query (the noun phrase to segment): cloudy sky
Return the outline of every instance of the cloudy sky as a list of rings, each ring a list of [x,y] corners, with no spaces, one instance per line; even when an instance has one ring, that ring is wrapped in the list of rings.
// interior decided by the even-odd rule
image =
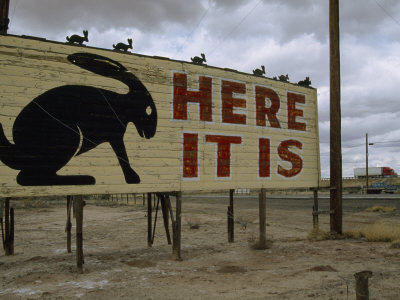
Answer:
[[[266,66],[267,78],[288,73],[291,82],[297,82],[309,75],[312,83],[318,90],[322,177],[329,177],[329,71],[328,0],[114,0],[110,1],[100,0],[10,0],[10,34],[37,36],[64,42],[67,35],[81,33],[84,28],[89,31],[89,46],[111,49],[112,44],[133,37],[134,53],[160,56],[189,61],[191,57],[205,52],[208,65],[230,68],[249,73],[261,64]],[[369,133],[369,141],[376,144],[369,147],[369,166],[390,166],[400,173],[400,100],[398,88],[400,84],[400,0],[342,0],[340,4],[342,109],[343,176],[353,176],[354,167],[365,167],[365,134]]]

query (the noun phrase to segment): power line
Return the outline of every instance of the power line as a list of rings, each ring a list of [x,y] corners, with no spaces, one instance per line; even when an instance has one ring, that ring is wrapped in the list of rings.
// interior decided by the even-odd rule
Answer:
[[[226,35],[225,36],[217,45],[213,50],[208,53],[208,55],[212,55],[213,52],[229,37],[244,21],[255,9],[262,1],[263,0],[261,0],[246,14],[234,28]]]
[[[369,144],[375,144],[390,143],[400,143],[400,141],[379,141],[377,142],[372,142]]]
[[[389,17],[396,23],[400,26],[400,22],[391,15],[377,0],[375,0],[375,2]]]
[[[206,16],[211,6],[210,4],[207,9],[203,14],[200,20],[197,24],[192,30],[186,37],[183,43],[183,47],[182,45],[179,50],[174,54],[172,58],[173,58],[179,53],[182,51],[182,46],[183,48],[184,44],[185,46],[187,41],[197,29],[199,27],[203,20]]]

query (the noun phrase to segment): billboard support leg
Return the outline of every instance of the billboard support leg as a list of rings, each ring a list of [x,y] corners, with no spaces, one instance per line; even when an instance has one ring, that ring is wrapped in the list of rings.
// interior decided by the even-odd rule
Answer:
[[[264,249],[267,247],[266,238],[266,196],[265,189],[261,188],[259,195],[259,224],[260,228],[259,245],[258,245],[260,249]]]
[[[7,256],[15,254],[14,253],[14,210],[12,207],[10,210],[10,198],[6,198],[5,200],[4,207],[4,213],[5,229],[3,241],[3,247],[5,251],[5,255]]]
[[[158,196],[157,198],[156,210],[155,214],[153,230],[151,240],[151,244],[155,243],[154,242],[156,226],[157,222],[158,212],[159,207],[160,199]],[[155,195],[154,198],[156,198]]]
[[[83,209],[84,203],[82,195],[80,195],[74,198],[74,199],[76,203],[76,249],[77,253],[76,255],[78,272],[83,273],[84,256],[83,255]]]
[[[233,241],[234,243],[234,201],[233,197],[234,191],[233,189],[230,189],[229,193],[230,197],[230,204],[228,207],[228,213],[227,211],[228,217],[228,242],[232,243]]]
[[[172,244],[169,230],[169,214],[168,205],[169,199],[168,195],[164,194],[162,194],[160,195],[161,199],[161,205],[163,217],[163,220],[166,233],[167,241],[170,246]]]
[[[148,247],[152,247],[152,208],[151,193],[148,193],[147,196],[147,210],[148,236],[147,243]]]
[[[72,230],[71,215],[72,197],[73,196],[67,196],[67,218],[65,230],[67,233],[67,252],[70,253],[72,252],[71,245],[71,228]]]
[[[313,229],[316,230],[319,228],[319,218],[318,213],[319,215],[318,209],[319,211],[318,204],[318,190],[316,189],[312,189],[314,197],[313,212],[312,211],[313,219]]]
[[[176,218],[172,225],[173,229],[173,259],[178,261],[182,260],[181,255],[181,215],[182,197],[182,193],[178,191],[175,195],[176,199],[176,214],[175,218]]]

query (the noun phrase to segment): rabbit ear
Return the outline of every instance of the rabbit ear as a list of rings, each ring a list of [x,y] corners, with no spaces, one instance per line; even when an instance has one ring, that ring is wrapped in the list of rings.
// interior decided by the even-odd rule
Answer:
[[[117,75],[123,72],[127,71],[125,67],[116,61],[106,57],[94,54],[88,53],[73,53],[75,54],[68,55],[67,59],[72,63],[82,68],[97,74],[104,76],[110,76]]]

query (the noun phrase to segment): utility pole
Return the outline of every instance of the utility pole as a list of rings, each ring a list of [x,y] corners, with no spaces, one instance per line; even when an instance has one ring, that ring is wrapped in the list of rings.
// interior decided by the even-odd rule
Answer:
[[[1,0],[0,3],[0,34],[5,35],[7,34],[8,27],[9,21],[10,21],[8,17],[9,9],[9,0]]]
[[[330,228],[331,232],[342,233],[342,164],[341,141],[341,129],[340,80],[340,47],[339,24],[339,0],[329,0],[329,27],[330,49],[330,211]]]

